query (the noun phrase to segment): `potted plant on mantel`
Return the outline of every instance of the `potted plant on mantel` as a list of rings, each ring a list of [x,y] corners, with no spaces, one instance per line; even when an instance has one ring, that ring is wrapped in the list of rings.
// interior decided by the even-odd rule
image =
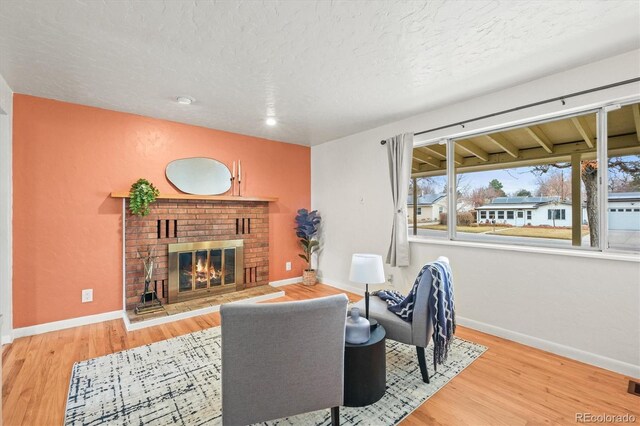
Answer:
[[[129,196],[130,197],[129,204],[129,209],[132,214],[140,216],[145,216],[150,213],[149,206],[151,203],[155,202],[156,198],[159,194],[158,189],[149,181],[141,178],[132,185]]]
[[[312,259],[312,255],[319,247],[319,242],[316,236],[317,234],[319,225],[321,221],[321,217],[316,210],[309,212],[305,209],[300,209],[295,219],[297,225],[295,229],[297,237],[299,238],[303,251],[299,256],[307,262],[308,266],[303,272],[303,285],[315,285],[317,281],[317,271],[313,269],[311,265]]]

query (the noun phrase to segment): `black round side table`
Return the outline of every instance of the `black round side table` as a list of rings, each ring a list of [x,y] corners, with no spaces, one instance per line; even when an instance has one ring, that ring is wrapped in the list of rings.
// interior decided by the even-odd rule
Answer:
[[[371,333],[369,340],[362,344],[345,343],[344,382],[344,406],[353,407],[359,407],[372,404],[382,398],[386,389],[386,372],[385,329],[379,324]]]

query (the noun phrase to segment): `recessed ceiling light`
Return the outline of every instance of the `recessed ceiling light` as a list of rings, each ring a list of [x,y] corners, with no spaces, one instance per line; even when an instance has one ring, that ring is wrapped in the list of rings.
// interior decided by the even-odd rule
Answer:
[[[276,119],[272,117],[270,117],[265,120],[266,124],[270,126],[275,126],[277,123]]]
[[[191,104],[196,100],[192,98],[187,96],[178,96],[176,99],[178,103],[184,105],[189,105]]]

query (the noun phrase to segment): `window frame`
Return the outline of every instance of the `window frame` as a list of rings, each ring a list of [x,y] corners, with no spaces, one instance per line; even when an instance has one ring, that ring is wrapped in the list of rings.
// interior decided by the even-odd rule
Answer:
[[[525,127],[596,113],[596,157],[599,165],[600,177],[597,188],[598,196],[599,236],[599,247],[574,246],[559,247],[541,243],[534,238],[526,243],[507,241],[498,241],[491,239],[479,241],[456,236],[457,214],[453,216],[454,220],[447,220],[447,240],[454,242],[459,242],[484,245],[510,246],[540,249],[558,250],[570,253],[597,253],[626,256],[640,253],[640,249],[634,250],[610,248],[609,243],[608,214],[608,126],[608,112],[626,105],[640,103],[640,95],[632,95],[613,101],[609,101],[543,115],[536,117],[531,117],[468,131],[438,137],[414,143],[413,149],[434,144],[446,145],[447,207],[449,212],[457,212],[457,176],[455,164],[455,144],[457,140]],[[495,213],[492,219],[491,211],[486,211],[486,220],[497,220]],[[532,214],[531,210],[526,210],[525,220],[532,220]],[[429,237],[420,236],[411,241],[427,241]],[[437,240],[443,241],[442,237]]]

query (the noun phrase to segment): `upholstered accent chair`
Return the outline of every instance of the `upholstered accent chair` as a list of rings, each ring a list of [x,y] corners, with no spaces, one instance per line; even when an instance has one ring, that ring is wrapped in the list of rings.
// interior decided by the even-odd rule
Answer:
[[[348,300],[345,294],[295,302],[252,304],[233,303],[221,305],[222,331],[222,421],[225,426],[251,424],[327,408],[331,408],[332,425],[339,425],[339,407],[343,402],[344,354],[346,311]]]
[[[417,292],[412,322],[405,321],[389,310],[387,303],[375,295],[370,297],[369,317],[377,320],[385,329],[387,338],[410,345],[416,346],[418,362],[423,380],[424,382],[429,383],[429,374],[425,356],[425,349],[430,342],[433,331],[433,325],[428,311],[428,299],[431,282],[430,274],[424,282],[420,285]],[[364,299],[354,305],[364,312]],[[448,258],[442,256],[437,259],[441,261],[449,262]]]

